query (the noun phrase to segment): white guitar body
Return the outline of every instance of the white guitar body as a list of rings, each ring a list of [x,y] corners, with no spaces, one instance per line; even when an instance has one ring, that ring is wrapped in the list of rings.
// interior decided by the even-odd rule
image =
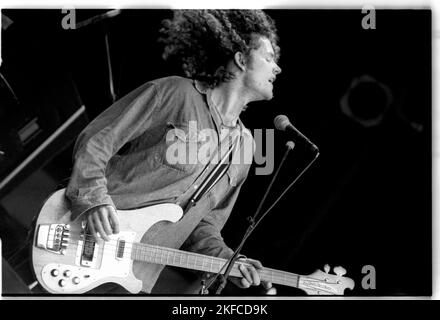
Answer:
[[[160,221],[165,220],[172,222],[178,221],[182,217],[183,212],[180,206],[173,204],[163,204],[132,210],[118,210],[118,214],[121,232],[110,236],[111,240],[107,242],[101,240],[93,246],[93,256],[87,257],[83,254],[87,245],[85,239],[77,236],[84,234],[85,226],[81,219],[70,220],[71,213],[64,197],[65,189],[58,191],[51,196],[44,205],[38,218],[36,231],[34,237],[34,243],[32,256],[35,274],[40,284],[48,291],[52,293],[64,293],[75,294],[87,292],[102,284],[110,282],[117,283],[132,293],[138,293],[142,288],[142,281],[136,278],[133,272],[133,259],[118,257],[118,250],[123,246],[123,257],[130,257],[133,243],[141,242],[142,237],[150,227]],[[75,235],[76,239],[70,236]]]

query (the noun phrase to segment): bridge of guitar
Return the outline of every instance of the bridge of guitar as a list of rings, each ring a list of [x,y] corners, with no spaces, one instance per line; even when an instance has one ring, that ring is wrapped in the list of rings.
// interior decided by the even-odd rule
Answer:
[[[51,252],[56,254],[65,255],[70,242],[70,224],[42,224],[38,226],[36,241],[36,245],[37,247]],[[79,239],[75,245],[76,247],[75,263],[77,266],[90,267],[99,267],[98,258],[98,253],[101,246],[99,241],[97,242],[93,236],[88,233],[85,220],[81,225],[81,229],[79,233]],[[114,254],[114,258],[118,260],[122,259],[124,255],[125,241],[123,238],[118,238],[116,246],[117,249]]]
[[[43,224],[38,227],[36,242],[36,246],[43,249],[50,251],[57,254],[65,254],[69,243],[70,233],[70,224]]]

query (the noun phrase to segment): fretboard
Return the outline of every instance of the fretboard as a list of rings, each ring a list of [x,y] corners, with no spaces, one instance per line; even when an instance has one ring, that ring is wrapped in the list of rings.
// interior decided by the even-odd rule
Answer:
[[[212,273],[225,272],[225,267],[226,259],[199,254],[175,249],[151,245],[139,243],[134,243],[131,252],[131,258],[134,260],[158,264],[178,267],[201,271]],[[294,287],[298,287],[299,278],[300,276],[295,274],[268,268],[259,269],[260,278],[265,281],[269,281],[273,283]],[[238,267],[240,264],[249,265],[245,262],[237,261],[232,268],[230,275],[232,276],[241,277],[241,273]]]

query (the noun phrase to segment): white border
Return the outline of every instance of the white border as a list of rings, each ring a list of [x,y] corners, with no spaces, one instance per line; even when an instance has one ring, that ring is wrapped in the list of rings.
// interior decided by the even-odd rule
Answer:
[[[438,252],[440,248],[439,241],[440,221],[438,215],[437,197],[439,188],[440,174],[438,168],[440,157],[440,150],[439,146],[440,134],[437,123],[440,123],[440,115],[436,93],[440,91],[440,87],[437,77],[440,67],[438,60],[435,55],[439,48],[440,32],[440,24],[439,1],[428,1],[424,0],[374,1],[332,0],[331,4],[324,0],[293,1],[289,0],[248,0],[239,2],[235,0],[217,0],[213,1],[189,0],[169,0],[165,1],[151,0],[124,1],[108,0],[91,1],[87,0],[64,1],[42,0],[2,0],[0,8],[111,8],[115,9],[123,8],[236,8],[295,9],[330,9],[334,8],[355,9],[368,5],[372,5],[377,9],[390,8],[413,9],[432,8],[432,85],[432,162],[433,177],[432,190],[432,208],[433,212],[432,229],[432,264],[433,272],[432,277],[433,299],[440,300],[440,260]],[[1,49],[1,34],[0,36],[0,51]]]

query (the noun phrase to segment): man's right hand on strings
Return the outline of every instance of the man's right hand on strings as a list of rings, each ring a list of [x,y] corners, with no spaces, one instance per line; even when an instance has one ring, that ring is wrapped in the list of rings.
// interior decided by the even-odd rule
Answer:
[[[109,205],[104,205],[92,209],[87,212],[87,226],[90,233],[95,237],[97,242],[99,238],[98,235],[99,233],[100,237],[106,241],[110,240],[109,236],[113,234],[119,233],[119,222],[116,211],[114,207]]]

